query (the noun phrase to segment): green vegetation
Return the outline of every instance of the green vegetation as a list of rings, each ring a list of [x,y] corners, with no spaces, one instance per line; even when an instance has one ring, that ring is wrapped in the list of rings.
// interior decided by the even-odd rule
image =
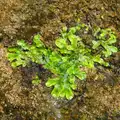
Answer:
[[[37,85],[38,85],[42,82],[41,81],[38,76],[37,74],[32,80],[32,84]]]
[[[106,57],[110,56],[113,52],[117,52],[117,48],[115,46],[111,45],[116,42],[116,36],[115,36],[113,31],[110,30],[112,29],[100,29],[100,28],[95,32],[94,36],[96,37],[97,41],[93,40],[92,43],[93,43],[93,47],[91,48],[96,49],[98,50],[103,47],[105,49],[102,49],[102,54]]]
[[[83,69],[89,68],[93,68],[94,64],[107,66],[109,65],[106,61],[105,63],[105,58],[111,55],[112,53],[117,52],[117,48],[113,45],[116,41],[116,36],[115,38],[114,32],[111,31],[111,29],[102,29],[98,28],[95,33],[92,31],[93,38],[90,45],[87,45],[83,39],[82,38],[82,34],[86,33],[87,34],[88,33],[90,28],[86,25],[84,24],[80,24],[78,25],[69,29],[66,28],[68,27],[64,27],[61,32],[61,36],[55,41],[56,47],[57,45],[56,49],[50,49],[45,46],[41,39],[41,36],[38,34],[34,36],[32,45],[27,44],[24,40],[21,40],[17,42],[18,47],[13,47],[8,49],[8,59],[11,63],[12,67],[17,67],[21,65],[24,67],[31,61],[36,63],[38,64],[42,64],[44,68],[50,70],[54,75],[51,79],[50,77],[46,83],[46,86],[49,87],[53,86],[53,89],[51,93],[53,97],[65,97],[68,99],[72,99],[74,95],[73,91],[77,88],[76,81],[77,79],[84,80],[86,77],[86,73]]]

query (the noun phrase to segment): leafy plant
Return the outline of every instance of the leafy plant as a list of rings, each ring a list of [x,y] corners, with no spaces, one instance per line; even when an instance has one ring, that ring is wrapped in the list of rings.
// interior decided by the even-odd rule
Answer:
[[[66,27],[63,28],[61,32],[61,36],[60,37],[56,39],[55,43],[57,47],[55,50],[47,48],[44,44],[41,39],[41,36],[38,34],[34,36],[32,45],[27,44],[24,40],[21,40],[17,42],[17,47],[8,48],[8,59],[13,67],[17,67],[21,65],[24,67],[31,61],[36,63],[38,64],[42,64],[44,68],[45,68],[51,71],[54,75],[54,77],[48,79],[47,83],[46,81],[46,86],[49,87],[53,86],[53,89],[51,93],[54,97],[65,97],[68,99],[72,99],[74,95],[74,91],[77,87],[76,83],[76,79],[84,80],[86,77],[86,73],[83,68],[93,68],[95,64],[107,66],[110,65],[106,62],[105,62],[104,58],[110,56],[112,53],[117,52],[117,48],[112,44],[116,42],[116,37],[113,32],[109,29],[101,29],[99,28],[94,34],[93,39],[91,45],[86,45],[86,44],[82,38],[82,32],[88,33],[90,28],[86,25],[84,24],[80,24],[78,25],[69,29]]]
[[[40,84],[41,80],[39,78],[37,74],[32,80],[32,84],[36,85]]]
[[[46,51],[47,51],[44,45],[40,39],[41,36],[38,34],[34,36],[33,41],[33,43],[34,44],[30,45],[24,42],[26,41],[22,40],[17,41],[17,45],[19,46],[15,47],[8,48],[9,53],[8,54],[8,59],[11,63],[12,67],[16,67],[22,65],[24,68],[30,61],[40,64],[44,64],[44,62],[43,57]]]
[[[94,35],[95,36],[97,40],[93,40],[92,43],[93,43],[93,47],[91,48],[99,50],[101,47],[102,49],[102,50],[101,54],[105,56],[106,57],[110,56],[112,53],[117,52],[117,48],[115,46],[111,45],[116,42],[116,37],[114,33],[111,29],[107,28],[109,29],[102,29],[98,28]]]

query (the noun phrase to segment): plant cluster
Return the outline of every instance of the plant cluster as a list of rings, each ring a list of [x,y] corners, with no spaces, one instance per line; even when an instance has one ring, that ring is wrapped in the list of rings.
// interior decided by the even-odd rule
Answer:
[[[72,99],[74,95],[74,91],[77,87],[76,83],[76,79],[84,80],[86,77],[86,73],[83,68],[93,68],[95,64],[107,66],[109,65],[104,59],[112,54],[112,53],[117,52],[117,48],[113,45],[116,41],[116,37],[114,33],[111,29],[102,29],[98,28],[94,33],[92,42],[89,46],[85,44],[85,42],[82,38],[80,34],[81,32],[82,31],[86,33],[89,31],[89,27],[87,25],[83,24],[78,24],[77,26],[69,28],[65,27],[62,29],[60,37],[56,39],[55,43],[57,47],[54,50],[49,48],[45,46],[41,39],[41,35],[39,34],[35,35],[33,39],[33,44],[31,45],[27,44],[24,40],[21,40],[17,42],[17,47],[8,48],[8,59],[13,67],[17,67],[21,65],[24,67],[31,61],[36,63],[38,64],[42,64],[44,68],[50,70],[54,75],[51,79],[50,77],[46,83],[46,86],[49,87],[53,86],[53,89],[51,93],[53,97],[65,97],[68,99]]]
[[[36,74],[32,80],[32,84],[37,85],[39,85],[41,82],[41,80],[40,80],[38,75]]]

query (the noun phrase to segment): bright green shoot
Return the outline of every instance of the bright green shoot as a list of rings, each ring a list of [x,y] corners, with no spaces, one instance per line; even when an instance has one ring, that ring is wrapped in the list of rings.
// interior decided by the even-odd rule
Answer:
[[[81,35],[80,36],[81,31],[85,32],[86,33],[88,32],[90,28],[86,25],[84,24],[80,24],[78,25],[69,29],[65,26],[61,32],[61,36],[55,41],[56,46],[57,46],[55,50],[47,48],[44,44],[41,39],[41,36],[38,34],[34,36],[32,45],[27,44],[24,40],[21,40],[17,42],[17,47],[8,48],[8,59],[11,63],[12,67],[16,67],[21,66],[25,67],[31,61],[38,64],[42,64],[44,68],[50,70],[54,75],[51,79],[50,77],[46,83],[47,88],[48,87],[53,87],[53,89],[51,93],[54,97],[58,98],[59,97],[70,99],[72,99],[74,95],[74,91],[77,87],[76,80],[84,80],[87,76],[85,70],[84,72],[84,68],[94,68],[94,64],[103,65],[108,67],[109,63],[105,62],[105,58],[113,54],[111,53],[117,52],[117,48],[113,45],[116,41],[116,37],[112,31],[111,29],[100,29],[100,28],[95,32],[93,36],[94,40],[92,40],[91,45],[88,47],[85,43]],[[36,75],[36,79],[32,80],[33,84],[39,84],[39,81],[37,76]]]

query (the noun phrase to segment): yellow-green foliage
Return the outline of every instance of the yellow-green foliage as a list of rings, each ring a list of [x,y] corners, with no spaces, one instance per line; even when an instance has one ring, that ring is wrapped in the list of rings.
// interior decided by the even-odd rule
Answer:
[[[57,46],[55,50],[54,50],[47,48],[41,40],[41,36],[38,34],[34,36],[32,45],[27,44],[24,40],[21,40],[17,42],[18,47],[9,48],[8,51],[8,59],[13,67],[17,67],[21,65],[24,67],[31,61],[36,63],[38,64],[42,64],[45,69],[49,69],[54,75],[55,77],[51,78],[50,77],[46,83],[46,86],[49,87],[53,86],[53,89],[51,93],[54,97],[65,97],[68,99],[72,99],[74,95],[73,89],[74,91],[77,87],[76,83],[76,79],[84,80],[86,77],[86,72],[81,69],[82,68],[93,68],[95,63],[99,65],[101,65],[108,66],[109,64],[103,60],[107,57],[110,56],[113,52],[117,52],[117,48],[113,45],[116,41],[116,37],[113,32],[109,29],[102,29],[98,28],[94,34],[93,37],[94,38],[89,46],[84,42],[81,35],[80,36],[81,31],[86,32],[86,34],[89,30],[89,27],[84,24],[80,24],[76,26],[69,29],[65,26],[61,32],[61,36],[55,41],[56,46]]]

